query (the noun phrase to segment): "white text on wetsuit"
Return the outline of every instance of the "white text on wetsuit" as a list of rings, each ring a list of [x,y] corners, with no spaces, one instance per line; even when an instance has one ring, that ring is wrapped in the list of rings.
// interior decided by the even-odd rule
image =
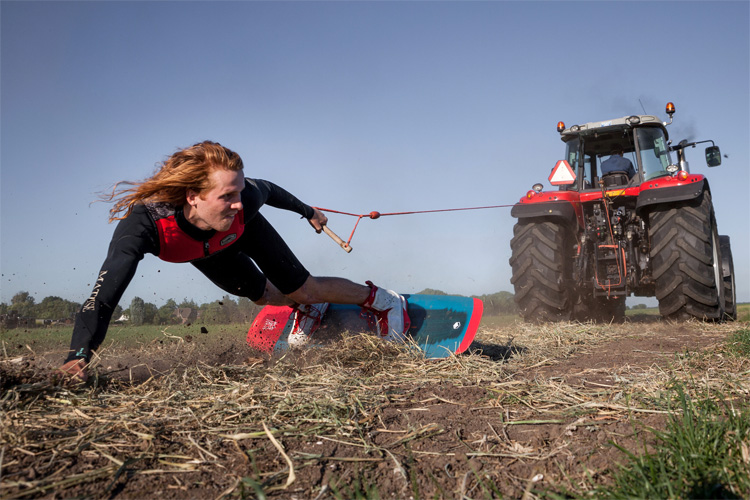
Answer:
[[[95,300],[98,295],[104,279],[104,275],[109,271],[101,271],[97,279],[93,290],[91,295],[83,305],[82,312],[90,311],[95,309]]]

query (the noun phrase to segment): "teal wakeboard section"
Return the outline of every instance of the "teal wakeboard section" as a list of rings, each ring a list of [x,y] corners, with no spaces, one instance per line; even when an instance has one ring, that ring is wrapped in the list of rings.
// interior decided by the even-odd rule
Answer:
[[[481,300],[467,297],[440,295],[414,294],[404,296],[407,300],[407,309],[411,322],[407,335],[424,353],[427,358],[442,358],[465,351],[473,340],[482,317],[483,305]],[[330,304],[320,326],[312,336],[312,345],[321,345],[331,332],[341,333],[345,331],[357,333],[375,330],[372,319],[368,322],[367,317],[362,315],[362,310],[359,306],[351,305]],[[290,320],[284,328],[274,347],[276,351],[288,349],[288,336],[292,326]]]

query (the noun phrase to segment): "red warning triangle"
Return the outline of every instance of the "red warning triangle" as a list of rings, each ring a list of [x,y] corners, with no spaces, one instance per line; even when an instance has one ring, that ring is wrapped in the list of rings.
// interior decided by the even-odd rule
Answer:
[[[549,177],[550,184],[555,185],[567,185],[572,184],[576,181],[576,176],[569,163],[565,160],[559,160],[556,164]]]

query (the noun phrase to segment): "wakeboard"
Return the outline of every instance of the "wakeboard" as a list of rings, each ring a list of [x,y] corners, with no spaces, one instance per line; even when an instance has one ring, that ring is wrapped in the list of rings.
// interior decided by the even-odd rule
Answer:
[[[407,301],[407,309],[411,322],[407,335],[409,342],[419,347],[427,358],[442,358],[464,352],[473,341],[482,317],[483,305],[481,300],[469,297],[442,295],[414,294],[404,296]],[[283,351],[289,348],[288,338],[293,322],[293,309],[286,306],[265,306],[257,315],[248,331],[247,342],[251,347],[264,352]],[[314,331],[309,342],[305,347],[323,345],[339,339],[344,332],[378,334],[372,317],[368,317],[359,306],[353,305],[330,304],[325,313],[318,328]]]

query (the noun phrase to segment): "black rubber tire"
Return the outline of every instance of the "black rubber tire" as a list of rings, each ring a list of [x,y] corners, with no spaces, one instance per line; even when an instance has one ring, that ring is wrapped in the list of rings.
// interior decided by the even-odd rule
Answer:
[[[509,261],[512,267],[512,275],[511,282],[514,286],[515,292],[514,300],[522,317],[529,322],[564,321],[570,319],[572,307],[570,288],[570,272],[572,255],[571,230],[568,226],[553,221],[540,219],[519,222],[514,227],[514,236],[511,242],[512,255]]]
[[[731,251],[730,237],[726,235],[720,235],[719,239],[721,251],[722,263],[722,270],[724,289],[724,320],[736,321],[737,317],[735,280],[732,252]]]
[[[710,193],[705,191],[694,200],[656,206],[649,214],[649,234],[651,245],[650,255],[657,298],[661,315],[666,318],[680,320],[692,318],[719,321],[724,317],[724,289],[722,277],[720,248]]]

